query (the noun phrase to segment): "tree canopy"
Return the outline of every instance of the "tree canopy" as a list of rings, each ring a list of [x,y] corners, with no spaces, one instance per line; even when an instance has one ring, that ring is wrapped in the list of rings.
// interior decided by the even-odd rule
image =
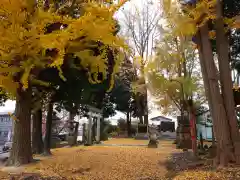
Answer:
[[[168,114],[176,115],[179,111],[183,111],[185,105],[185,110],[187,110],[187,104],[182,102],[192,99],[195,104],[201,104],[205,102],[205,99],[203,87],[203,83],[201,82],[202,76],[200,72],[199,61],[195,47],[190,38],[187,37],[180,34],[176,34],[175,24],[169,17],[166,12],[162,19],[165,20],[165,24],[158,29],[162,35],[161,39],[157,41],[155,50],[156,54],[155,58],[150,62],[148,64],[147,70],[149,71],[148,74],[149,89],[152,94],[156,99],[156,103],[160,105],[163,113]]]
[[[64,78],[62,74],[61,66],[63,63],[65,54],[71,53],[80,59],[80,63],[84,68],[89,70],[93,75],[89,77],[90,82],[94,83],[98,82],[96,72],[102,72],[104,78],[107,74],[106,69],[106,52],[103,47],[102,51],[98,56],[94,56],[93,52],[88,47],[96,46],[93,42],[100,42],[106,46],[113,48],[125,47],[123,40],[113,34],[117,22],[112,18],[119,5],[111,5],[110,8],[94,2],[82,3],[82,9],[85,13],[77,18],[72,18],[68,16],[63,16],[51,7],[46,11],[41,3],[29,0],[20,1],[16,0],[11,1],[5,0],[0,2],[1,26],[0,30],[1,38],[0,56],[1,86],[8,92],[15,94],[18,87],[28,88],[29,84],[38,82],[37,76],[40,70],[49,67],[56,67],[59,71],[60,77]],[[56,26],[61,27],[56,29]],[[95,31],[96,27],[99,30]]]

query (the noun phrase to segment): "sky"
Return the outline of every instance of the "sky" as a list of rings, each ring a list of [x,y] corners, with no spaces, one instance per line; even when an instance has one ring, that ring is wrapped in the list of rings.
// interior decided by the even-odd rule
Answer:
[[[140,11],[145,8],[146,2],[151,2],[149,6],[149,11],[151,11],[154,16],[156,11],[157,13],[159,10],[159,14],[161,14],[161,10],[159,0],[131,0],[126,3],[125,4],[118,13],[116,13],[115,17],[117,18],[120,23],[121,27],[121,29],[125,29],[123,31],[127,28],[124,22],[125,18],[124,17],[124,12],[127,13],[125,12],[135,13],[136,9],[135,11],[136,8]],[[151,109],[151,114],[149,114],[150,119],[152,117],[154,117],[160,115],[159,113],[160,113],[156,106],[153,102],[155,98],[150,95],[150,92],[148,92],[149,105],[148,105]],[[149,43],[149,50],[152,46],[151,43],[150,45]],[[149,18],[150,19],[152,19],[151,14]],[[139,14],[141,15],[141,11]],[[160,21],[161,23],[161,18]],[[138,29],[137,27],[136,29]]]
[[[144,8],[144,4],[145,4],[147,0],[131,0],[124,5],[124,6],[115,16],[119,21],[121,26],[121,30],[123,27],[123,29],[127,27],[124,27],[124,18],[123,11],[127,11],[134,12],[135,7],[139,8],[140,10]],[[149,114],[149,119],[156,116],[163,115],[161,113],[153,102],[154,101],[154,97],[151,96],[149,92],[148,95],[148,105],[151,110]],[[150,0],[147,2],[152,2],[155,4],[151,6],[151,10],[154,11],[159,10],[159,0]],[[113,117],[110,118],[111,120],[116,122],[119,118],[126,118],[125,114],[121,113],[122,112],[117,112],[117,114]],[[175,121],[176,121],[176,119],[172,117],[167,116]]]
[[[0,106],[0,113],[3,113],[14,112],[15,108],[15,101],[9,100],[7,100],[4,106]],[[160,111],[159,111],[153,103],[154,99],[153,97],[149,96],[148,100],[151,111],[149,115],[149,118],[155,117],[161,115]],[[136,6],[140,8],[140,9],[143,8],[143,2],[147,0],[131,0],[131,1],[126,3],[123,8],[126,10],[133,9],[134,6]],[[117,111],[116,115],[110,118],[113,122],[114,120],[114,124],[116,124],[117,120],[120,118],[126,118],[125,114],[121,113],[122,112]],[[123,15],[122,12],[120,12],[116,14],[116,18],[121,21],[123,19]],[[152,0],[152,2],[157,2],[157,0]],[[174,120],[175,120],[174,118],[170,117],[168,117]]]
[[[6,113],[10,112],[13,113],[15,109],[15,101],[9,100],[7,100],[5,104],[3,105],[5,106],[0,106],[0,113]]]

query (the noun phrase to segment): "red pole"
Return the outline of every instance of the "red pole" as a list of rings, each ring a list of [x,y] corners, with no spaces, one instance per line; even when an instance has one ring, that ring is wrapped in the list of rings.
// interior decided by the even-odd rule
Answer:
[[[197,136],[196,129],[196,118],[194,113],[190,113],[190,120],[191,132],[192,148],[194,154],[197,155],[197,139],[196,134]]]

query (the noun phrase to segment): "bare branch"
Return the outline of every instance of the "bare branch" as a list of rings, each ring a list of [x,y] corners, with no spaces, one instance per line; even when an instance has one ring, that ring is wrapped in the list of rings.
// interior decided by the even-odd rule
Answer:
[[[172,97],[169,98],[173,101],[173,102],[179,111],[180,110],[181,110],[180,102],[177,101],[177,99],[175,99]]]
[[[149,3],[145,3],[147,4],[144,4],[144,9],[141,9],[136,6],[135,5],[133,9],[130,13],[130,10],[126,11],[123,12],[124,18],[124,23],[127,28],[127,30],[130,34],[131,43],[132,43],[137,53],[142,59],[142,66],[145,66],[148,60],[148,56],[153,53],[154,42],[156,30],[158,26],[158,23],[160,19],[159,9],[152,9],[153,5]]]

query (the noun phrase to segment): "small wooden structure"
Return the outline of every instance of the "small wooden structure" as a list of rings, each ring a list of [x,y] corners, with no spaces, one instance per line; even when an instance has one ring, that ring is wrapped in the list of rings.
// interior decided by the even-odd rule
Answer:
[[[163,132],[167,132],[167,131],[171,132],[175,132],[175,123],[173,122],[166,121],[162,121],[160,125],[158,125],[158,129],[160,133],[162,131]]]

